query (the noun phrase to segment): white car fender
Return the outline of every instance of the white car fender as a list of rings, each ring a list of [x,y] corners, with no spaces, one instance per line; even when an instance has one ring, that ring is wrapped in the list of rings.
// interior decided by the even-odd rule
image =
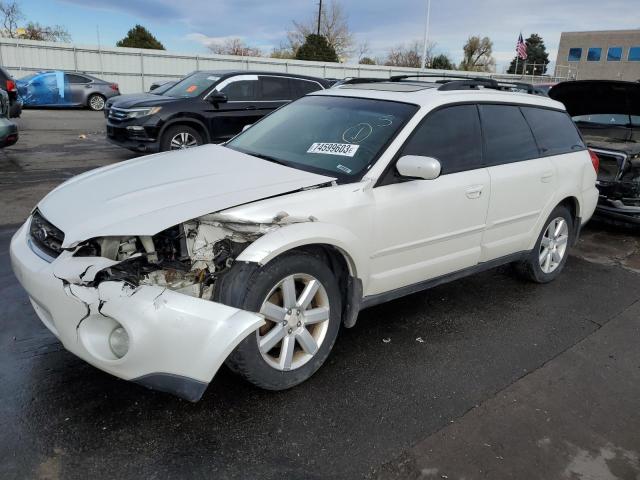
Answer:
[[[255,241],[236,258],[237,262],[251,262],[264,265],[286,251],[305,245],[318,244],[332,245],[338,249],[344,256],[352,276],[360,278],[364,287],[369,276],[369,259],[367,254],[368,250],[364,241],[345,228],[334,224],[319,222],[306,222],[284,226],[261,237]]]

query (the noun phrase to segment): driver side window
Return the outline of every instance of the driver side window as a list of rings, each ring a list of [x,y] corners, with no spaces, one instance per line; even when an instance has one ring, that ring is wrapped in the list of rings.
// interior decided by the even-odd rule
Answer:
[[[442,175],[480,168],[483,166],[482,153],[482,139],[480,127],[479,114],[475,105],[456,105],[458,106],[445,107],[428,114],[426,118],[416,129],[402,150],[402,155],[417,155],[436,158],[440,162]]]
[[[220,91],[228,97],[228,101],[252,101],[257,99],[257,93],[256,91],[258,82],[254,80],[240,80],[229,83]]]

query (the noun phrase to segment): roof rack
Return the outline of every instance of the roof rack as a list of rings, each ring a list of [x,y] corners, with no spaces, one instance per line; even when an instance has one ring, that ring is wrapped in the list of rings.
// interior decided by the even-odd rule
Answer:
[[[521,90],[533,95],[541,93],[532,84],[514,81],[503,81],[488,77],[474,77],[462,75],[440,74],[419,74],[414,74],[396,75],[389,78],[377,78],[355,77],[347,79],[341,84],[357,84],[387,82],[400,82],[404,80],[426,78],[439,79],[431,83],[441,84],[437,90],[447,91],[473,89],[477,89],[480,87],[504,91]]]

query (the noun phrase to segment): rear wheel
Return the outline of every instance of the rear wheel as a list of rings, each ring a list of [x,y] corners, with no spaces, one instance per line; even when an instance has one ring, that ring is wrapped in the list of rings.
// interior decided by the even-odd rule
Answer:
[[[264,314],[266,324],[244,340],[227,360],[227,365],[255,385],[270,390],[283,390],[294,386],[308,379],[326,360],[335,342],[340,327],[341,298],[335,277],[330,269],[317,257],[310,253],[297,252],[277,258],[258,270],[244,284],[244,291],[238,291],[238,282],[234,291],[222,292],[225,302],[236,307]]]
[[[162,136],[161,143],[161,151],[178,150],[195,147],[203,144],[203,140],[201,134],[195,129],[186,125],[176,125],[168,128]]]
[[[88,106],[91,110],[96,111],[101,111],[104,109],[106,100],[102,95],[98,94],[92,94],[88,99]]]
[[[563,269],[568,257],[568,248],[572,242],[574,234],[573,219],[568,209],[564,205],[559,205],[553,211],[545,223],[534,248],[526,259],[516,265],[518,272],[525,278],[537,283],[547,283],[555,279]]]

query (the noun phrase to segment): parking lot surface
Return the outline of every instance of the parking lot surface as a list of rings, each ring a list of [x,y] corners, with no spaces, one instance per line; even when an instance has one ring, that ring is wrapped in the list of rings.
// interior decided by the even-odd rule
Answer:
[[[103,117],[91,111],[25,111],[19,144],[0,153],[3,210],[0,214],[0,437],[0,478],[343,478],[564,478],[586,478],[598,467],[615,476],[603,478],[631,478],[640,473],[637,406],[640,360],[637,355],[640,248],[636,232],[595,225],[588,229],[562,275],[553,284],[535,285],[516,279],[507,266],[363,311],[355,328],[342,331],[335,348],[324,367],[306,383],[286,392],[268,392],[252,387],[224,369],[219,372],[200,402],[193,404],[110,377],[66,352],[36,317],[25,294],[13,276],[8,257],[9,238],[41,196],[65,179],[90,168],[132,158],[136,155],[105,143]]]

